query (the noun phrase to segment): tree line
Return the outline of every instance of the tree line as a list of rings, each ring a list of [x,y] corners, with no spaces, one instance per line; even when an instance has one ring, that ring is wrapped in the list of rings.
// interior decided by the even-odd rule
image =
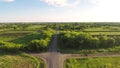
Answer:
[[[62,48],[77,49],[95,49],[106,48],[110,48],[118,46],[120,46],[120,37],[109,37],[105,35],[101,35],[98,37],[93,37],[92,35],[82,32],[77,32],[63,31],[64,32],[60,32],[59,37],[59,42],[60,46],[58,47]]]

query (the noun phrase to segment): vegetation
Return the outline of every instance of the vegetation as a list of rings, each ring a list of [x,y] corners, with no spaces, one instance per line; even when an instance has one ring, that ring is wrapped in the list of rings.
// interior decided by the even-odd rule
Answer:
[[[23,24],[18,24],[12,23],[14,24],[0,24],[0,68],[45,68],[45,62],[39,58],[33,57],[29,55],[24,53],[25,52],[42,52],[47,50],[48,48],[55,31],[56,25],[57,24],[27,24],[21,23]]]
[[[119,46],[120,42],[117,40],[120,40],[120,38],[118,37],[109,37],[102,35],[98,37],[92,37],[92,35],[84,33],[85,32],[71,32],[68,31],[60,33],[59,37],[60,41],[61,44],[63,44],[59,47],[63,48],[61,47],[66,48],[68,48],[73,49],[71,48],[79,49],[77,48],[82,49],[95,49],[104,48],[108,48],[112,47]]]
[[[120,68],[120,57],[103,57],[101,58],[87,58],[77,59],[73,58],[67,59],[64,63],[64,68]]]
[[[120,24],[118,23],[113,23],[115,24],[111,23],[78,23],[72,24],[66,23],[68,24],[60,24],[59,42],[59,51],[67,53],[82,53],[86,52],[90,53],[105,52],[119,52],[120,50],[118,50],[120,46],[120,36],[119,31],[120,33],[120,26],[119,28]]]
[[[0,50],[0,67],[3,68],[45,68],[45,62],[44,64],[43,60],[37,58],[24,53],[16,52],[14,53],[3,51]]]
[[[22,23],[24,24],[1,24],[0,29],[0,48],[1,50],[16,51],[20,50],[20,51],[35,52],[39,52],[46,51],[49,45],[50,41],[51,40],[54,33],[54,28],[56,27],[53,27],[54,23],[53,25],[49,24],[48,25],[46,24],[26,24]]]
[[[41,35],[40,39],[36,39],[31,41],[29,45],[24,47],[23,49],[29,51],[35,52],[39,52],[46,51],[48,48],[50,43],[50,39],[51,40],[54,33],[54,31],[49,29],[49,31],[43,31]]]

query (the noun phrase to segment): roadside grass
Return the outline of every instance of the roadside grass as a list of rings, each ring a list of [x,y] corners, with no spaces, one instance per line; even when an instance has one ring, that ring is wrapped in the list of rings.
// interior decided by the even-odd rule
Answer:
[[[64,68],[120,68],[120,57],[102,57],[100,58],[78,58],[74,59],[76,58],[71,58],[64,61]]]
[[[91,54],[104,53],[115,53],[120,52],[120,46],[118,46],[114,48],[100,49],[85,49],[79,50],[81,49],[65,49],[61,48],[57,50],[62,53],[65,53],[72,54],[70,53],[75,54]]]
[[[45,62],[43,60],[39,58],[39,59],[30,55],[26,54],[27,53],[17,52],[14,53],[3,51],[0,50],[0,68],[45,68]]]

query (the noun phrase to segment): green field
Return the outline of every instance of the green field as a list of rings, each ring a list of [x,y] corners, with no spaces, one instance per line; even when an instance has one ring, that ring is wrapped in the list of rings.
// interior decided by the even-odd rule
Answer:
[[[35,57],[33,57],[27,54],[23,53],[18,53],[20,52],[13,53],[2,51],[0,51],[0,68],[45,68],[45,62],[42,60]]]
[[[77,59],[73,58],[67,59],[64,63],[64,68],[120,68],[120,57],[103,57],[101,58],[87,58]]]
[[[99,27],[95,27],[89,28],[89,27],[84,29],[84,31],[92,31],[90,32],[95,31],[120,31],[120,27],[118,26],[111,26],[106,25]]]
[[[75,54],[91,54],[104,53],[113,53],[117,52],[115,53],[120,52],[120,47],[114,47],[116,48],[112,48],[102,49],[81,49],[83,50],[79,49],[66,49],[68,48],[64,49],[63,49],[58,50],[62,53],[65,53],[72,54],[70,53]]]

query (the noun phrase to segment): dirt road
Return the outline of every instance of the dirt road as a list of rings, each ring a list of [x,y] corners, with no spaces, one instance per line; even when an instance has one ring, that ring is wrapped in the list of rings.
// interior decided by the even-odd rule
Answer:
[[[32,54],[32,55],[42,58],[46,61],[47,65],[47,68],[64,68],[62,66],[64,65],[62,64],[64,60],[62,58],[61,60],[62,53],[61,55],[58,51],[57,53],[57,45],[58,33],[58,29],[56,29],[56,31],[55,35],[54,35],[50,46],[47,52],[46,53],[38,54],[34,54],[36,53]]]

